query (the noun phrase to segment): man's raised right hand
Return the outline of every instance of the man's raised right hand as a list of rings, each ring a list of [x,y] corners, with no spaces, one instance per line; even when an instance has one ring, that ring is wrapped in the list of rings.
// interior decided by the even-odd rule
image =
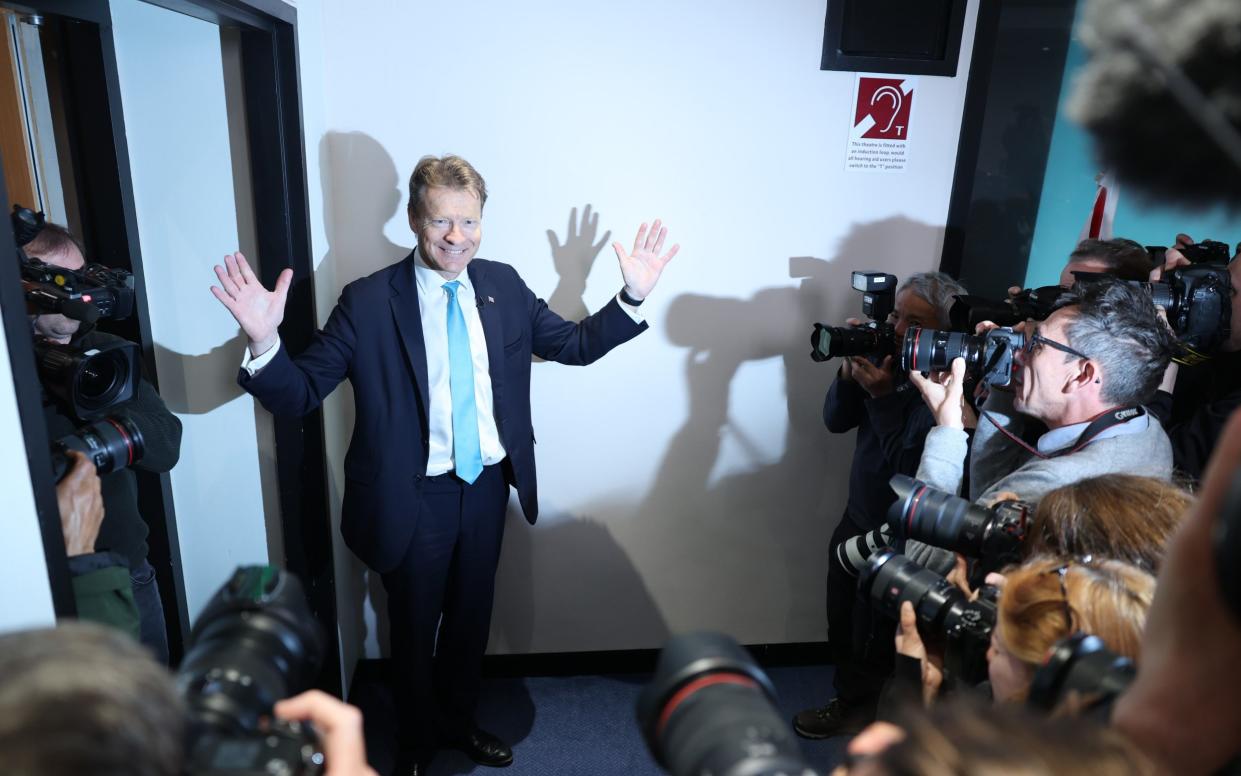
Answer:
[[[238,252],[224,258],[225,266],[215,265],[214,270],[223,288],[211,285],[211,292],[231,313],[249,339],[249,348],[253,357],[260,356],[276,344],[278,326],[282,322],[287,295],[293,274],[288,267],[279,274],[274,290],[270,291],[263,287],[254,274],[243,254]]]

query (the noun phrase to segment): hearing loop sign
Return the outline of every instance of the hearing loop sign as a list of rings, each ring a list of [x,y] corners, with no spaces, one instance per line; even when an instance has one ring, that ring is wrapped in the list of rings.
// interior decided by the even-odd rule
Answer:
[[[907,154],[910,138],[910,120],[917,78],[863,76],[859,74],[856,81],[852,123],[846,156],[846,170],[870,172],[904,172],[908,159]]]

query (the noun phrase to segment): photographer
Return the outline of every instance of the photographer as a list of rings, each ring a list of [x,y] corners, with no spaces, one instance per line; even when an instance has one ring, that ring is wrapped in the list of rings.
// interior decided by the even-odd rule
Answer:
[[[1072,287],[1076,281],[1074,273],[1079,272],[1108,274],[1123,280],[1146,281],[1149,273],[1151,263],[1149,254],[1143,246],[1135,241],[1123,238],[1114,238],[1109,240],[1087,239],[1080,241],[1060,274],[1059,285],[1067,289]]]
[[[1201,479],[1207,462],[1231,413],[1241,405],[1241,294],[1241,264],[1239,251],[1227,265],[1232,287],[1230,336],[1220,347],[1220,352],[1203,364],[1187,367],[1174,363],[1170,364],[1150,409],[1163,424],[1171,442],[1175,468],[1196,482]],[[1175,245],[1167,251],[1165,264],[1151,271],[1150,280],[1157,283],[1170,271],[1193,264],[1184,253],[1194,241],[1187,235],[1178,233]]]
[[[110,776],[123,773],[132,776],[180,776],[185,765],[184,735],[188,712],[169,672],[152,660],[149,653],[113,630],[87,623],[67,623],[56,628],[17,632],[0,636],[0,674],[6,678],[0,693],[0,757],[5,773],[21,776]],[[321,692],[312,690],[275,704],[274,714],[281,719],[310,721],[319,732],[327,765],[326,776],[374,776],[375,772],[367,765],[359,711]]]
[[[996,702],[1025,701],[1034,673],[1054,643],[1075,632],[1098,636],[1111,652],[1137,660],[1141,636],[1154,592],[1155,580],[1151,574],[1131,564],[1112,559],[1070,559],[1045,556],[1033,559],[1006,573],[997,601],[996,620],[986,658],[992,694]],[[896,638],[899,665],[895,681],[916,682],[920,676],[923,702],[930,704],[943,681],[942,660],[930,653],[918,628],[914,606],[907,601],[901,604],[899,629]]]
[[[101,477],[101,491],[105,514],[96,543],[98,548],[119,554],[127,561],[134,599],[140,615],[142,641],[162,663],[168,661],[167,637],[163,611],[153,569],[147,559],[147,526],[139,512],[136,476],[130,468],[120,468]],[[145,453],[133,467],[152,472],[168,472],[178,461],[182,428],[180,422],[166,407],[152,385],[140,378],[134,398],[116,406],[115,410],[124,412],[140,431],[145,444]],[[59,313],[31,315],[32,331],[36,337],[82,349],[96,347],[120,339]],[[64,227],[47,223],[25,247],[26,253],[56,267],[79,271],[85,264],[82,247]],[[71,434],[83,423],[66,404],[45,391],[44,415],[50,439],[56,440]]]
[[[935,417],[936,426],[928,432],[917,478],[940,490],[955,494],[961,487],[967,459],[970,467],[970,499],[987,504],[1000,492],[1011,492],[1027,502],[1036,502],[1051,489],[1088,477],[1112,473],[1127,473],[1169,479],[1172,471],[1171,448],[1164,431],[1140,406],[1152,398],[1172,354],[1173,341],[1147,293],[1118,281],[1104,281],[1076,287],[1043,323],[1020,325],[1025,345],[1014,355],[1021,372],[1011,390],[992,390],[984,404],[971,450],[965,433],[964,359],[953,359],[951,370],[925,377],[914,371],[911,375]],[[939,573],[948,573],[956,563],[952,553],[910,541],[905,554]],[[1040,421],[1049,429],[1032,446],[1021,438],[1027,418]],[[984,323],[979,330],[995,328]]]
[[[907,380],[894,372],[892,355],[874,359],[858,356],[845,358],[824,402],[824,422],[833,434],[858,429],[846,509],[830,540],[827,603],[830,654],[835,667],[833,683],[837,695],[823,707],[804,710],[794,717],[794,731],[806,738],[824,738],[858,730],[872,719],[878,695],[892,663],[889,634],[870,639],[867,619],[855,623],[856,581],[836,560],[839,547],[846,541],[881,526],[894,496],[887,483],[893,473],[910,473],[917,467],[926,433],[934,420]],[[898,343],[911,326],[945,327],[954,295],[966,293],[962,286],[944,273],[920,273],[910,276],[897,290],[892,321]],[[854,649],[859,641],[871,641],[864,650]]]

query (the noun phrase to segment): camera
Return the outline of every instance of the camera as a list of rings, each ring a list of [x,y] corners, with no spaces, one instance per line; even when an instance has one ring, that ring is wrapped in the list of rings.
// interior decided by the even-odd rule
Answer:
[[[675,776],[815,776],[815,771],[805,763],[791,729],[774,706],[775,693],[771,682],[746,651],[725,634],[702,632],[674,636],[660,653],[654,677],[638,697],[637,718],[650,751],[662,768]]]
[[[290,776],[322,773],[324,758],[312,728],[271,718],[273,704],[310,687],[323,659],[323,635],[306,602],[302,586],[295,576],[271,566],[239,567],[227,583],[209,601],[193,627],[185,655],[175,677],[188,710],[186,773],[196,776],[215,774],[280,774]]]
[[[914,561],[889,549],[874,553],[859,580],[859,591],[871,600],[874,609],[899,622],[901,604],[908,600],[913,606],[923,637],[943,643],[945,677],[966,686],[975,686],[988,678],[986,655],[996,620],[995,588],[985,588],[976,601],[970,601],[962,591],[942,576],[922,567]]]
[[[37,313],[59,313],[71,318],[91,323],[100,318],[120,320],[133,314],[135,299],[133,273],[89,262],[78,270],[71,270],[46,263],[39,257],[28,256],[21,248],[30,243],[46,225],[44,215],[15,204],[11,215],[25,296],[28,304]]]
[[[890,525],[884,523],[881,527],[850,538],[837,545],[834,561],[850,576],[856,578],[866,567],[872,555],[880,550],[893,547],[896,542],[896,537]]]
[[[85,349],[69,344],[62,344],[39,338],[33,344],[36,363],[41,383],[48,392],[62,400],[76,417],[84,421],[100,418],[111,408],[133,398],[137,392],[140,375],[137,344],[119,339]]]
[[[863,294],[862,313],[871,319],[868,323],[855,327],[831,327],[815,322],[811,337],[813,361],[821,362],[836,357],[861,356],[881,356],[894,354],[896,347],[895,329],[887,320],[895,308],[896,276],[887,273],[853,271],[851,278],[852,287]]]
[[[1186,267],[1179,267],[1165,274],[1163,282],[1141,284],[1150,294],[1155,305],[1164,307],[1168,322],[1186,352],[1176,359],[1190,365],[1204,360],[1229,338],[1231,326],[1232,286],[1227,264],[1227,246],[1223,246],[1224,261],[1219,264],[1196,264]]]
[[[1034,673],[1027,700],[1028,706],[1048,712],[1052,711],[1073,694],[1089,709],[1110,705],[1131,683],[1136,674],[1136,668],[1132,660],[1109,651],[1099,637],[1079,632],[1062,639],[1052,646],[1042,664]]]
[[[131,466],[141,460],[145,452],[144,439],[137,425],[126,414],[117,414],[78,429],[72,434],[64,436],[53,444],[52,453],[53,476],[57,483],[73,468],[66,451],[77,450],[92,461],[99,476]]]
[[[977,505],[964,498],[930,488],[925,482],[897,473],[889,482],[899,498],[889,510],[888,521],[903,538],[912,539],[979,559],[982,571],[993,571],[1020,560],[1020,554],[1033,508],[1023,501],[1003,501],[988,509]]]
[[[982,335],[971,335],[960,332],[911,327],[906,333],[901,349],[900,368],[904,372],[918,371],[924,374],[950,370],[952,361],[957,357],[964,357],[967,375],[973,379],[997,386],[1006,386],[1011,382],[1014,362],[1014,353],[1024,347],[1025,336],[1005,327],[993,329]]]
[[[1044,320],[1055,310],[1058,301],[1065,289],[1057,285],[1024,290],[1012,297],[997,301],[974,295],[957,295],[949,311],[950,326],[955,330],[974,331],[980,322],[989,321],[1001,326],[1014,326],[1027,320]]]

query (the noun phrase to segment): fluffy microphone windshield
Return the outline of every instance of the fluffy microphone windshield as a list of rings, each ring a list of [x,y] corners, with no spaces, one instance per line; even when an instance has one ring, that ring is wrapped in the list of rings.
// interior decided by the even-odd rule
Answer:
[[[1191,206],[1225,205],[1234,210],[1241,208],[1241,158],[1225,151],[1226,143],[1203,127],[1214,121],[1241,146],[1241,0],[1088,0],[1081,38],[1092,55],[1079,77],[1069,103],[1070,115],[1093,134],[1102,165],[1153,198]],[[1206,98],[1199,104],[1192,102],[1196,91]]]

